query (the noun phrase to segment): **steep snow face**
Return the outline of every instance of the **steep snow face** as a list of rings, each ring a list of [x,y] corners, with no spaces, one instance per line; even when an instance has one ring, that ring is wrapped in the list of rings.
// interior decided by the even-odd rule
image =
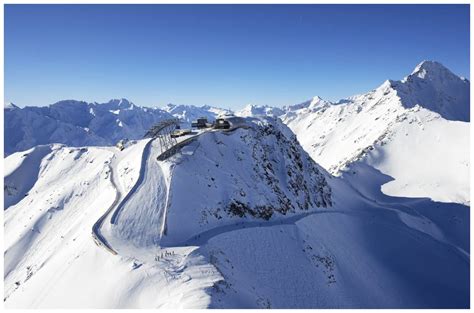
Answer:
[[[168,104],[162,109],[167,112],[173,116],[180,119],[184,124],[190,125],[192,121],[202,117],[204,117],[211,121],[215,120],[217,116],[232,113],[232,111],[225,109],[218,108],[205,105],[200,107],[191,105],[182,105]]]
[[[172,116],[164,111],[157,109],[139,107],[125,99],[119,99],[100,104],[69,100],[61,101],[46,107],[30,107],[10,109],[5,108],[5,155],[18,151],[23,151],[36,145],[54,143],[62,143],[70,146],[101,145],[112,145],[123,138],[134,139],[142,138],[151,125]]]
[[[260,119],[245,119],[249,128],[240,128],[230,132],[212,132],[204,134],[186,147],[181,155],[177,158],[172,177],[169,210],[167,218],[167,235],[165,239],[168,244],[188,240],[193,236],[210,229],[232,223],[240,219],[254,221],[276,220],[298,213],[331,208],[331,190],[326,172],[312,161],[308,155],[299,145],[295,137],[288,128],[276,119],[268,118]],[[183,220],[189,221],[185,227],[181,227]]]
[[[314,160],[333,173],[337,172],[356,157],[365,149],[386,133],[390,125],[396,121],[398,115],[403,113],[404,109],[401,105],[395,91],[391,88],[387,81],[380,87],[368,94],[354,97],[336,104],[321,100],[307,102],[303,104],[290,107],[287,113],[281,117],[284,123],[288,125],[297,136],[301,144]]]
[[[468,120],[469,92],[469,82],[458,78],[438,63],[424,62],[418,66],[412,74],[400,82],[386,81],[378,88],[366,94],[355,96],[336,103],[330,103],[319,99],[291,107],[281,118],[295,133],[305,150],[320,164],[334,174],[338,174],[354,161],[367,162],[384,173],[392,176],[394,180],[383,187],[384,191],[393,196],[425,196],[440,201],[453,201],[464,204],[469,203],[469,124],[462,121]],[[461,121],[453,121],[454,117]]]
[[[277,117],[283,114],[284,112],[282,109],[265,105],[255,105],[249,104],[246,106],[241,110],[236,112],[235,115],[244,117],[248,117],[267,116]]]
[[[402,102],[405,107],[410,108],[419,105],[431,111],[438,113],[444,118],[448,120],[464,121],[468,122],[470,119],[470,83],[467,79],[458,77],[441,64],[437,62],[429,61],[424,61],[417,66],[411,75],[408,76],[400,82],[393,82],[392,86],[396,91]]]

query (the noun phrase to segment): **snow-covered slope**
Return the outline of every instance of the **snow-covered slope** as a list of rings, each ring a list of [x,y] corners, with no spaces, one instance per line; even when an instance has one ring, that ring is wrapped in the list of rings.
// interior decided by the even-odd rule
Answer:
[[[298,144],[295,137],[287,127],[270,117],[263,119],[247,119],[248,129],[240,128],[230,133],[217,131],[208,133],[186,147],[186,153],[176,159],[177,165],[174,170],[171,185],[172,192],[167,220],[167,243],[182,242],[190,238],[194,234],[231,223],[237,218],[244,218],[250,220],[278,220],[297,213],[330,208],[331,204],[331,190],[327,181],[328,177],[324,170],[315,164]],[[191,221],[186,227],[179,227],[185,217]]]
[[[6,169],[8,173],[23,172],[33,170],[39,173],[37,181],[16,205],[10,206],[5,212],[5,300],[8,307],[111,308],[163,307],[205,307],[208,303],[205,291],[220,275],[199,256],[193,258],[193,264],[186,264],[186,269],[181,269],[187,257],[195,248],[182,247],[173,250],[174,254],[161,261],[144,264],[135,258],[116,257],[94,244],[91,234],[92,226],[113,203],[118,192],[127,193],[139,178],[142,154],[147,140],[143,140],[121,152],[112,148],[71,148],[55,145],[39,161],[31,156],[22,157],[24,153],[13,154],[6,159]],[[192,274],[193,280],[185,284]],[[145,255],[136,257],[147,259]],[[25,159],[18,163],[17,158]],[[27,154],[37,153],[33,150]]]
[[[469,122],[470,118],[470,84],[469,80],[455,75],[440,63],[432,61],[423,61],[414,70],[410,75],[406,77],[400,82],[392,82],[392,88],[396,90],[397,94],[400,98],[403,105],[408,108],[418,105],[432,111],[440,114],[444,119]]]
[[[123,138],[134,139],[142,138],[151,125],[163,119],[173,117],[160,109],[139,107],[125,99],[115,99],[105,103],[89,103],[72,100],[61,101],[46,107],[29,107],[19,108],[15,106],[4,107],[5,118],[5,154],[8,155],[14,152],[26,150],[37,145],[53,143],[60,143],[72,146],[87,146],[112,145]]]
[[[181,105],[169,104],[162,108],[165,111],[177,118],[178,118],[185,124],[190,125],[192,121],[202,117],[204,117],[211,121],[215,120],[217,116],[232,113],[230,110],[208,106],[209,105],[200,106],[200,107],[192,105]]]
[[[143,139],[121,151],[113,148],[71,148],[53,145],[41,150],[13,154],[6,159],[6,170],[12,185],[28,193],[5,210],[5,306],[11,308],[84,308],[337,308],[341,307],[364,308],[448,308],[469,307],[469,208],[463,205],[437,203],[427,199],[392,198],[381,193],[380,188],[389,178],[370,167],[358,169],[348,184],[345,179],[332,177],[309,157],[286,126],[275,118],[245,118],[245,126],[231,131],[208,131],[187,140],[178,153],[164,161],[156,161],[160,148],[158,140]],[[95,245],[91,232],[97,221],[102,219],[104,223],[97,229],[110,246],[111,250]],[[39,174],[33,185],[27,180],[23,189],[21,173],[32,169]]]
[[[16,109],[19,107],[14,104],[15,103],[9,102],[5,102],[4,105],[4,109],[7,110]]]
[[[297,113],[304,109],[310,111],[318,110],[316,109],[329,106],[332,103],[323,99],[318,96],[316,96],[311,99],[307,101],[297,104],[284,107],[283,110],[284,113],[288,113],[288,116],[293,116]],[[284,117],[287,118],[287,116]]]
[[[156,157],[159,150],[159,141],[154,141],[149,143],[145,149],[146,161],[146,170],[143,174],[139,187],[118,208],[111,218],[111,245],[119,247],[125,242],[140,248],[156,245],[178,245],[190,240],[196,235],[212,229],[234,223],[236,219],[243,218],[251,220],[275,220],[298,213],[331,207],[331,190],[327,181],[328,177],[324,170],[315,164],[298,144],[295,137],[288,128],[279,122],[270,118],[246,120],[247,128],[239,128],[230,132],[212,131],[201,134],[185,147],[182,153],[167,162],[157,162]],[[184,220],[187,227],[182,227]]]
[[[429,197],[435,200],[462,203],[469,203],[469,122],[469,86],[469,81],[456,76],[440,64],[435,62],[422,62],[413,73],[401,81],[386,81],[378,88],[366,94],[355,96],[333,104],[319,98],[288,108],[286,114],[280,117],[294,131],[302,145],[312,158],[332,173],[337,174],[355,161],[367,162],[384,173],[393,177],[394,181],[383,187],[384,192],[391,195],[423,197]]]

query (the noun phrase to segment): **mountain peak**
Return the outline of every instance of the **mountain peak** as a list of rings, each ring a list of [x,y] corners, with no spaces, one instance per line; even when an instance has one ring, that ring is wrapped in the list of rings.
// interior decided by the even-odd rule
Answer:
[[[14,104],[15,103],[9,102],[5,102],[4,105],[4,109],[15,109],[20,108]]]
[[[256,110],[259,110],[264,109],[268,107],[267,105],[258,105],[250,103],[246,105],[241,111],[247,111],[252,112]]]
[[[108,101],[107,105],[108,105],[113,108],[120,109],[134,109],[135,106],[133,102],[129,101],[130,100],[123,98],[119,98],[121,99],[112,99]]]
[[[410,108],[419,105],[424,108],[440,114],[444,118],[450,120],[469,121],[470,101],[470,93],[469,80],[460,77],[453,73],[439,62],[431,61],[423,61],[417,66],[413,72],[398,83],[399,82],[392,83],[392,87],[396,90],[404,106]]]
[[[124,98],[119,98],[121,99],[113,99],[109,100],[109,103],[115,103],[119,105],[130,105],[131,103],[128,99]]]
[[[290,111],[294,111],[302,109],[307,109],[311,110],[324,105],[330,104],[330,102],[325,100],[318,96],[314,96],[314,97],[304,102],[286,107],[286,110]]]
[[[445,66],[440,63],[436,61],[426,60],[424,60],[417,65],[412,73],[412,74],[417,72],[421,70],[425,70],[442,69],[447,69]]]
[[[318,96],[314,96],[311,101],[308,107],[311,109],[321,105],[323,105],[328,102],[327,101]]]
[[[438,62],[434,61],[427,61],[425,60],[418,64],[410,75],[403,80],[407,81],[411,77],[416,77],[427,80],[443,82],[453,80],[457,80],[461,79],[442,64]]]
[[[266,116],[273,116],[275,117],[284,114],[283,110],[277,107],[273,107],[266,105],[247,104],[243,109],[235,113],[238,116],[246,117],[259,116],[263,115]]]

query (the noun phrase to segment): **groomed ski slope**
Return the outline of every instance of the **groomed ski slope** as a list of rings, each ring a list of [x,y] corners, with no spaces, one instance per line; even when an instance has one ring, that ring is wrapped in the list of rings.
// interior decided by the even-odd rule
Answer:
[[[137,180],[131,189],[127,192],[124,191],[122,185],[116,178],[116,173],[120,172],[117,164],[120,164],[130,151],[129,149],[123,153],[119,154],[118,159],[116,153],[114,156],[109,167],[111,182],[116,191],[114,202],[97,221],[93,226],[92,231],[92,236],[97,245],[104,247],[108,251],[115,255],[117,252],[111,245],[103,234],[102,229],[105,221],[113,223],[115,216],[120,209],[130,196],[134,194],[135,190],[140,186],[146,168],[146,164],[149,154],[150,147],[152,140],[148,139],[149,140],[143,140],[144,147],[141,156],[140,167]],[[109,226],[107,229],[111,227],[107,223],[106,226]],[[124,169],[128,171],[128,168]]]
[[[158,140],[150,140],[145,147],[143,154],[143,161],[138,181],[113,213],[110,220],[113,225],[111,234],[117,243],[121,241],[140,247],[154,246],[159,245],[160,239],[166,229],[165,218],[167,206],[168,184],[170,176],[166,163],[157,161],[157,157],[160,151]]]

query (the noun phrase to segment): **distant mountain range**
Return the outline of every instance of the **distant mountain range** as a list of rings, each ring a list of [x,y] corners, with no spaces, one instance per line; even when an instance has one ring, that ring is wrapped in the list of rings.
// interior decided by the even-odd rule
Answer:
[[[64,100],[48,107],[19,108],[12,104],[5,105],[5,139],[7,156],[4,160],[4,303],[7,308],[394,308],[469,308],[470,287],[469,80],[457,77],[437,62],[423,62],[402,81],[387,81],[372,91],[333,103],[317,97],[302,103],[281,108],[250,105],[234,114],[235,128],[227,130],[203,129],[176,139],[181,142],[166,159],[158,158],[164,151],[163,142],[155,138],[141,139],[148,127],[164,119],[180,118],[184,125],[201,116],[211,119],[231,111],[208,106],[168,105],[162,109],[142,108],[124,99],[100,104]],[[121,150],[110,145],[123,138],[137,139]]]
[[[167,118],[173,118],[170,114],[160,109],[140,107],[125,99],[115,99],[105,103],[87,103],[82,101],[68,100],[61,101],[46,107],[37,107],[29,106],[21,108],[11,104],[4,107],[5,119],[5,155],[18,151],[25,150],[37,145],[52,143],[60,143],[72,146],[86,146],[113,145],[122,138],[137,139],[142,138],[151,125]]]

